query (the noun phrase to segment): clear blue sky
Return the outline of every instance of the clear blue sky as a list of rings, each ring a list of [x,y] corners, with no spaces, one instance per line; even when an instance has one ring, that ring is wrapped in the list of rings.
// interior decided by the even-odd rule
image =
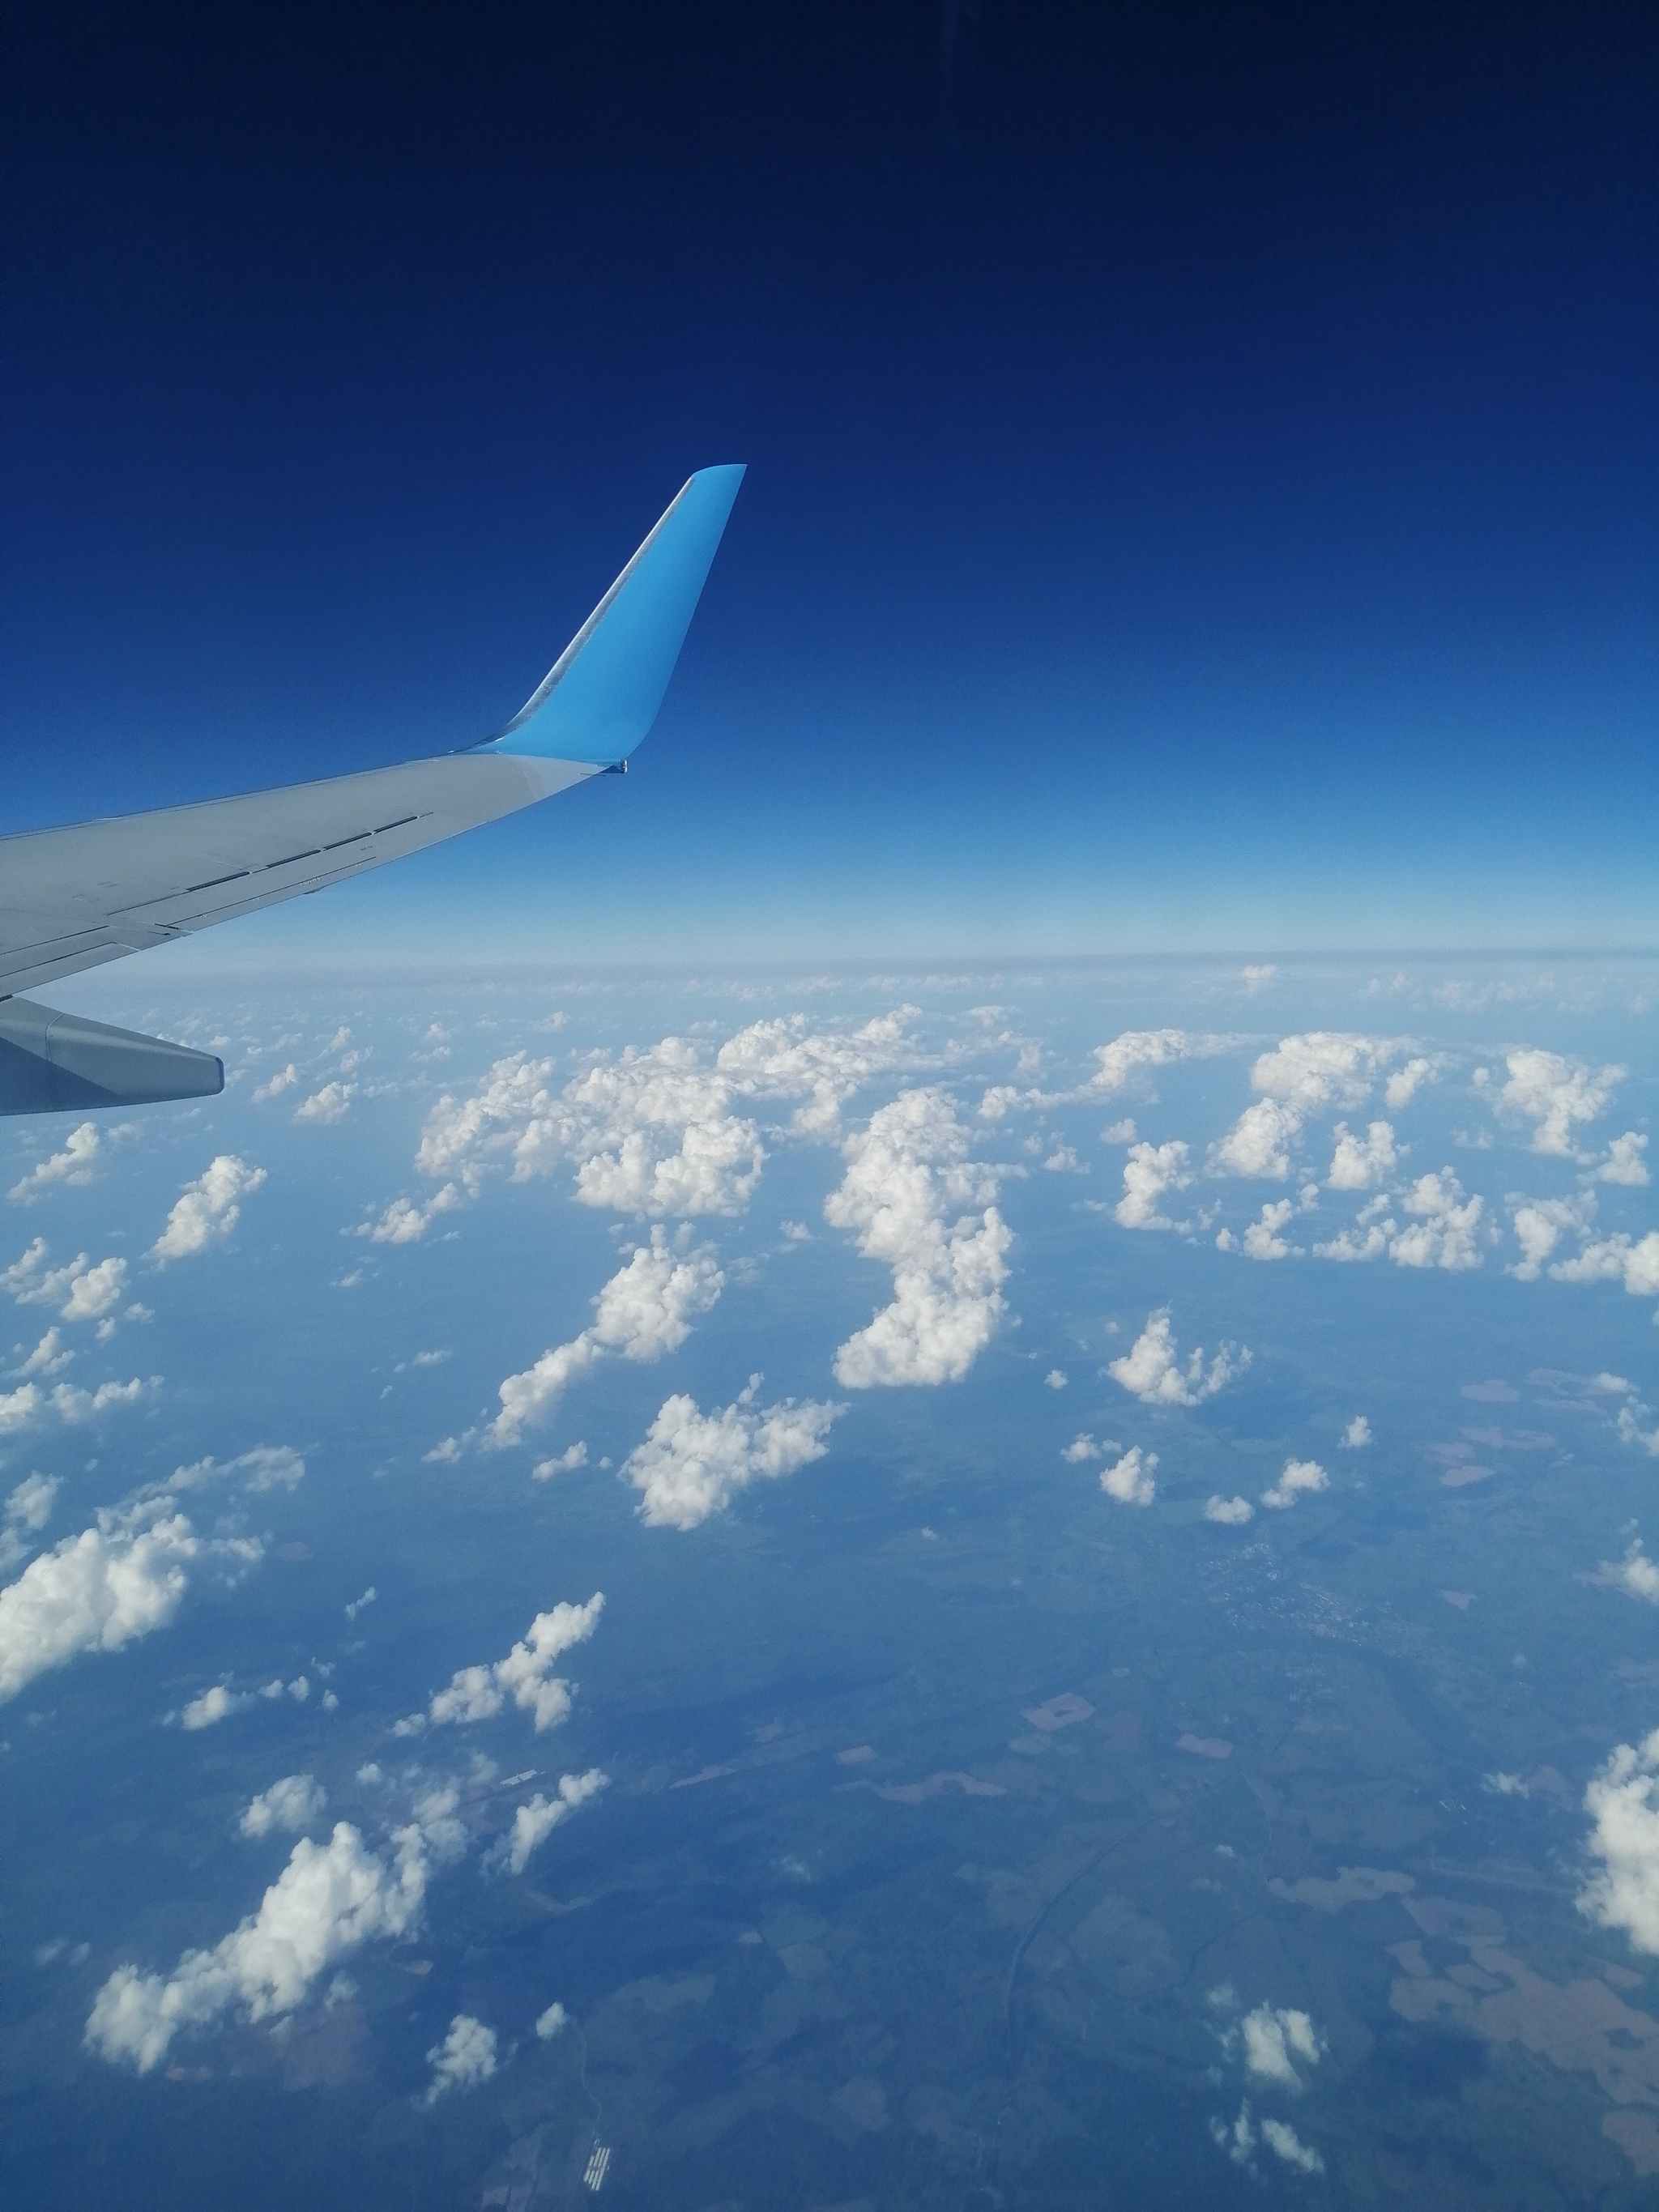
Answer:
[[[0,70],[0,459],[5,492],[0,663],[7,829],[340,771],[471,742],[514,711],[691,467],[742,459],[750,472],[663,718],[629,775],[215,945],[374,951],[500,945],[550,958],[1659,943],[1655,841],[1659,580],[1659,15],[1642,5],[648,6],[407,10],[16,8]]]

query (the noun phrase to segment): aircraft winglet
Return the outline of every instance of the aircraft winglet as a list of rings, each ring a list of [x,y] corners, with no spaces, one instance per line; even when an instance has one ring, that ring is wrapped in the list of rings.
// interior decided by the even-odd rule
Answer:
[[[522,709],[478,750],[609,766],[623,762],[647,734],[656,718],[744,475],[743,464],[706,468],[692,475]]]

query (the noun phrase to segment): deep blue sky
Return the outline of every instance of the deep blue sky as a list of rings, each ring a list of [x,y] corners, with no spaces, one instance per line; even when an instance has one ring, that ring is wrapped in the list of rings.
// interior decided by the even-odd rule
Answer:
[[[0,657],[7,829],[324,774],[471,742],[516,708],[690,467],[741,458],[751,471],[668,704],[632,774],[329,899],[229,932],[214,949],[452,945],[595,956],[1659,943],[1654,750],[1659,692],[1659,16],[1648,6],[825,6],[607,5],[526,9],[13,7],[0,33],[0,456],[5,517]]]

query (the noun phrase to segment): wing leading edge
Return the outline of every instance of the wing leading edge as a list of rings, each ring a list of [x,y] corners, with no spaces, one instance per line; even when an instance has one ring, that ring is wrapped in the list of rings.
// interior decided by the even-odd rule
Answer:
[[[623,764],[654,721],[744,471],[736,465],[699,471],[688,482],[523,709],[494,738],[470,750],[377,770],[180,807],[0,837],[0,1115],[55,1109],[72,1072],[58,1048],[85,1064],[75,1080],[108,1095],[62,1095],[64,1106],[127,1103],[210,1094],[223,1085],[217,1061],[196,1053],[167,1068],[179,1048],[58,1015],[11,995],[359,874],[536,803]],[[156,1055],[140,1068],[143,1044]]]

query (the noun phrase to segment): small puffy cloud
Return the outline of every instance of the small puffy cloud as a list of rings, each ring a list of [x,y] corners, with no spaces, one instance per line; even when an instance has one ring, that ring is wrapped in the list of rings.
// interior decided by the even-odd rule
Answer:
[[[151,1377],[149,1386],[136,1376],[123,1383],[109,1381],[90,1391],[60,1383],[54,1385],[49,1397],[53,1409],[66,1425],[80,1425],[101,1415],[114,1407],[139,1401],[148,1388],[157,1386],[160,1377]]]
[[[1273,981],[1279,972],[1275,963],[1248,964],[1241,970],[1247,996],[1253,996]]]
[[[346,1117],[357,1087],[355,1083],[331,1080],[316,1092],[309,1096],[295,1109],[292,1118],[297,1124],[331,1125]]]
[[[534,1479],[539,1481],[545,1481],[562,1473],[578,1470],[586,1465],[588,1456],[586,1443],[578,1440],[562,1453],[538,1462],[532,1469]]]
[[[45,1334],[16,1372],[22,1376],[35,1375],[49,1376],[59,1372],[71,1362],[75,1355],[64,1348],[61,1330],[54,1324]]]
[[[1124,1195],[1115,1208],[1115,1219],[1125,1229],[1168,1231],[1177,1225],[1161,1211],[1165,1192],[1189,1188],[1194,1179],[1188,1164],[1188,1146],[1178,1139],[1157,1146],[1143,1142],[1132,1144],[1123,1170]]]
[[[58,1480],[35,1473],[26,1478],[13,1489],[4,1503],[4,1519],[9,1523],[33,1534],[40,1532],[48,1519],[59,1484]]]
[[[372,1939],[400,1937],[416,1924],[424,1899],[430,1856],[441,1849],[444,1832],[434,1811],[430,1826],[420,1818],[393,1835],[394,1854],[390,1861],[367,1849],[356,1827],[339,1822],[326,1845],[301,1837],[280,1876],[266,1891],[259,1907],[213,1948],[187,1950],[170,1975],[146,1974],[131,1964],[117,1967],[97,1993],[85,2034],[86,2046],[109,2062],[131,2064],[141,2074],[155,2069],[182,2029],[206,2027],[235,2008],[254,2022],[289,2013],[301,2003],[320,1974]]]
[[[1046,1387],[1054,1390],[1060,1390],[1067,1387],[1068,1379],[1064,1371],[1057,1368],[1052,1368],[1044,1378]]]
[[[1650,1175],[1644,1158],[1648,1142],[1647,1135],[1636,1132],[1627,1132],[1612,1140],[1607,1156],[1596,1169],[1596,1179],[1607,1183],[1637,1188],[1648,1186]]]
[[[574,1340],[544,1352],[531,1369],[505,1378],[498,1389],[501,1410],[485,1431],[486,1444],[498,1449],[521,1442],[523,1430],[546,1419],[568,1387],[608,1352],[647,1364],[679,1348],[690,1333],[694,1319],[708,1311],[719,1298],[725,1279],[709,1249],[676,1255],[659,1225],[597,1296],[595,1321]]]
[[[9,1291],[19,1304],[54,1304],[65,1322],[81,1322],[100,1318],[119,1304],[124,1293],[127,1262],[112,1256],[94,1265],[84,1251],[62,1267],[47,1268],[48,1249],[44,1240],[37,1237],[22,1255],[0,1275],[0,1287]]]
[[[548,2041],[556,2039],[569,2023],[570,2017],[562,2002],[554,2001],[538,2018],[535,2023],[535,2032],[539,2040]]]
[[[848,1166],[841,1185],[824,1203],[824,1217],[830,1225],[856,1232],[859,1251],[892,1267],[894,1301],[841,1346],[834,1361],[836,1380],[849,1389],[960,1381],[986,1346],[1006,1307],[1001,1293],[1012,1237],[995,1206],[996,1177],[968,1159],[968,1141],[945,1093],[929,1089],[903,1091],[842,1148]],[[967,1209],[951,1223],[946,1213],[956,1208]]]
[[[1316,1243],[1313,1248],[1315,1257],[1341,1262],[1366,1262],[1382,1257],[1389,1249],[1390,1238],[1397,1232],[1397,1224],[1389,1218],[1381,1223],[1372,1222],[1360,1236],[1346,1228],[1328,1242]]]
[[[1599,1926],[1621,1929],[1638,1952],[1659,1956],[1659,1729],[1635,1747],[1620,1744],[1589,1784],[1583,1802],[1594,1824],[1587,1848],[1602,1865],[1586,1882],[1577,1900],[1580,1911]]]
[[[182,1601],[192,1565],[209,1553],[247,1562],[258,1557],[260,1547],[246,1540],[209,1543],[198,1537],[188,1518],[152,1497],[100,1512],[96,1523],[33,1559],[18,1579],[0,1591],[0,1704],[15,1697],[30,1681],[86,1652],[112,1652],[171,1623]]]
[[[76,1127],[65,1139],[64,1149],[37,1163],[33,1169],[9,1189],[8,1195],[12,1203],[29,1205],[58,1186],[81,1187],[90,1182],[100,1149],[100,1135],[96,1126],[88,1121]]]
[[[1631,1295],[1646,1297],[1659,1294],[1659,1231],[1650,1231],[1635,1243],[1622,1231],[1606,1240],[1588,1242],[1573,1259],[1550,1265],[1548,1271],[1552,1279],[1580,1283],[1604,1279],[1621,1280]]]
[[[428,1115],[415,1162],[420,1171],[436,1182],[458,1177],[471,1194],[477,1194],[484,1167],[493,1155],[513,1152],[530,1124],[548,1108],[551,1060],[532,1060],[522,1051],[495,1061],[482,1085],[468,1097],[459,1101],[445,1092]]]
[[[1261,1261],[1273,1261],[1300,1255],[1301,1248],[1290,1245],[1281,1233],[1295,1212],[1294,1202],[1288,1199],[1264,1204],[1258,1221],[1249,1225],[1243,1234],[1243,1250],[1245,1256]]]
[[[1631,1539],[1624,1560],[1616,1564],[1602,1561],[1594,1578],[1599,1584],[1620,1589],[1627,1595],[1659,1606],[1659,1565],[1646,1556],[1639,1535]]]
[[[1278,1100],[1267,1097],[1247,1108],[1234,1127],[1212,1150],[1212,1166],[1218,1172],[1244,1178],[1284,1180],[1290,1173],[1289,1146],[1299,1137],[1303,1117],[1301,1111]]]
[[[1397,1164],[1392,1126],[1383,1119],[1371,1121],[1364,1139],[1350,1132],[1346,1123],[1338,1121],[1334,1132],[1335,1146],[1327,1185],[1333,1189],[1363,1190],[1380,1182]]]
[[[1102,1456],[1102,1449],[1091,1434],[1080,1433],[1068,1444],[1062,1448],[1060,1457],[1068,1464],[1083,1464]]]
[[[1261,1095],[1212,1151],[1211,1164],[1214,1171],[1249,1178],[1285,1179],[1290,1171],[1290,1152],[1298,1141],[1305,1118],[1331,1104],[1358,1105],[1365,1098],[1382,1064],[1399,1048],[1390,1041],[1342,1033],[1312,1032],[1284,1037],[1274,1049],[1258,1057],[1252,1071],[1252,1088]]]
[[[1576,1158],[1573,1131],[1580,1125],[1597,1118],[1604,1111],[1626,1070],[1610,1064],[1594,1073],[1582,1062],[1571,1061],[1546,1050],[1528,1048],[1510,1053],[1505,1058],[1510,1077],[1498,1097],[1502,1109],[1534,1124],[1531,1149],[1536,1152]]]
[[[1449,1272],[1480,1268],[1483,1261],[1475,1242],[1485,1201],[1478,1194],[1466,1200],[1460,1183],[1449,1168],[1420,1176],[1400,1201],[1402,1211],[1416,1219],[1391,1240],[1389,1250],[1396,1265],[1418,1268],[1437,1267]]]
[[[1110,1364],[1109,1372],[1121,1385],[1147,1405],[1191,1406],[1213,1396],[1250,1362],[1249,1350],[1224,1344],[1206,1373],[1201,1346],[1194,1352],[1184,1366],[1179,1361],[1168,1309],[1150,1313],[1145,1328],[1128,1353]]]
[[[42,1394],[38,1385],[27,1381],[9,1392],[0,1392],[0,1436],[26,1426],[38,1416],[42,1404]]]
[[[266,1180],[266,1170],[251,1166],[235,1154],[217,1155],[200,1176],[186,1187],[171,1211],[165,1229],[149,1252],[160,1265],[198,1255],[230,1235],[239,1219],[241,1200],[259,1188]]]
[[[1309,2014],[1304,2011],[1274,2007],[1264,2002],[1243,2016],[1239,2025],[1245,2068],[1252,2078],[1284,2088],[1299,2090],[1303,2083],[1296,2065],[1316,2066],[1322,2056],[1322,2044]]]
[[[1103,1470],[1099,1480],[1103,1492],[1121,1504],[1145,1507],[1152,1504],[1155,1494],[1154,1472],[1158,1462],[1156,1453],[1144,1453],[1139,1446],[1132,1447],[1112,1465]]]
[[[273,1446],[260,1444],[225,1462],[210,1456],[177,1468],[164,1486],[170,1492],[181,1493],[239,1480],[250,1495],[295,1488],[306,1475],[306,1464],[302,1455],[289,1445]]]
[[[1203,1510],[1205,1519],[1219,1526],[1243,1526],[1253,1518],[1255,1508],[1243,1495],[1227,1498],[1213,1493],[1206,1499]]]
[[[1262,1494],[1262,1504],[1273,1510],[1287,1510],[1294,1505],[1298,1497],[1328,1489],[1328,1474],[1316,1462],[1287,1459],[1279,1480]]]
[[[1210,1057],[1231,1048],[1231,1041],[1224,1037],[1197,1035],[1167,1027],[1159,1030],[1125,1031],[1109,1043],[1094,1049],[1098,1068],[1085,1087],[1089,1094],[1112,1097],[1150,1069],[1193,1059]]]
[[[1439,1063],[1427,1057],[1417,1056],[1408,1060],[1403,1067],[1389,1075],[1384,1091],[1385,1104],[1393,1113],[1403,1110],[1411,1102],[1420,1086],[1437,1079]]]
[[[252,1798],[240,1818],[240,1832],[247,1838],[259,1839],[279,1829],[295,1834],[312,1825],[326,1808],[326,1792],[313,1776],[296,1774],[284,1777]]]
[[[1354,1416],[1347,1424],[1341,1440],[1341,1449],[1358,1449],[1368,1447],[1373,1441],[1373,1434],[1368,1417],[1362,1413]]]
[[[596,1767],[581,1775],[562,1775],[551,1798],[538,1792],[516,1808],[512,1828],[501,1840],[498,1855],[514,1876],[522,1874],[531,1857],[555,1827],[608,1787],[608,1778]]]
[[[638,1515],[649,1526],[691,1529],[728,1505],[734,1496],[756,1480],[780,1479],[825,1455],[829,1428],[844,1409],[829,1402],[787,1400],[762,1409],[753,1403],[762,1377],[756,1375],[732,1406],[705,1416],[690,1396],[678,1394],[664,1402],[646,1439],[625,1461],[622,1474],[642,1494]]]
[[[1520,1281],[1537,1280],[1564,1232],[1583,1231],[1589,1218],[1583,1204],[1556,1199],[1511,1201],[1514,1230],[1523,1256],[1510,1272]]]
[[[1303,2142],[1291,2124],[1273,2118],[1266,2118],[1261,2124],[1261,2136],[1267,2148],[1283,2162],[1308,2175],[1322,2175],[1325,2171],[1324,2160],[1317,2148]]]
[[[369,1585],[359,1598],[347,1603],[343,1608],[346,1618],[354,1621],[359,1613],[376,1601],[377,1591],[374,1586]]]
[[[186,1731],[195,1732],[214,1725],[256,1701],[256,1692],[234,1692],[226,1684],[215,1684],[185,1706],[179,1718]]]
[[[295,1065],[291,1060],[283,1069],[254,1090],[252,1095],[252,1103],[264,1103],[297,1085],[299,1079]]]
[[[510,1697],[521,1709],[532,1712],[538,1733],[558,1724],[568,1715],[572,1701],[568,1681],[553,1675],[552,1668],[562,1653],[590,1638],[604,1607],[603,1593],[596,1593],[584,1606],[562,1602],[534,1618],[525,1639],[514,1644],[505,1658],[491,1665],[473,1666],[458,1671],[447,1687],[432,1698],[428,1711],[433,1725],[470,1724],[495,1717]]]
[[[399,1245],[420,1241],[434,1218],[458,1207],[461,1197],[453,1182],[444,1184],[428,1201],[418,1205],[405,1195],[391,1201],[377,1221],[366,1224],[356,1232],[376,1243]]]
[[[495,2031],[471,2015],[459,2013],[453,2017],[443,2041],[426,2053],[428,2061],[433,2069],[432,2078],[422,2101],[428,2106],[451,2090],[473,2088],[490,2078],[497,2069],[497,2038]]]

